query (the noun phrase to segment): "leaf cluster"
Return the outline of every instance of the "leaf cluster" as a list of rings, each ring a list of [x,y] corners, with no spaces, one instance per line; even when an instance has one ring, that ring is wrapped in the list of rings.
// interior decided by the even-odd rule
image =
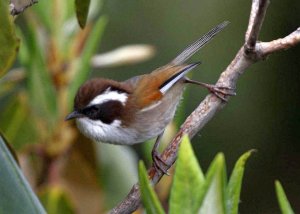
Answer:
[[[237,161],[231,174],[227,182],[225,158],[222,153],[216,155],[215,159],[212,161],[206,174],[203,173],[199,164],[195,156],[189,140],[187,136],[185,136],[182,141],[179,151],[178,159],[176,163],[172,187],[171,188],[168,209],[168,213],[173,214],[181,213],[192,214],[198,213],[223,214],[238,214],[238,204],[239,206],[242,183],[246,162],[254,150],[251,150],[242,155]],[[148,177],[144,164],[140,161],[139,168],[139,180],[141,188],[142,199],[145,209],[148,214],[163,214],[165,212],[156,194],[152,188],[150,183]],[[288,201],[280,184],[277,180],[276,185],[277,196],[282,213],[293,213]]]

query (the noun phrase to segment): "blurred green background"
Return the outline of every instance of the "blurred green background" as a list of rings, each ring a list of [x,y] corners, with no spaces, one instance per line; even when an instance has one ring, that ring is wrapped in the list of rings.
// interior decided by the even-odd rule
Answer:
[[[81,83],[87,77],[76,78],[76,72],[82,70],[92,70],[91,74],[85,73],[89,77],[96,76],[124,80],[132,76],[150,72],[156,68],[165,64],[175,57],[183,48],[222,21],[227,20],[232,23],[208,45],[193,57],[191,61],[202,61],[202,65],[192,73],[192,78],[213,84],[233,58],[243,43],[252,1],[240,1],[208,0],[126,1],[114,0],[100,1],[92,0],[92,14],[85,31],[80,31],[74,16],[73,1],[47,3],[42,1],[30,8],[16,19],[19,34],[29,41],[21,40],[20,54],[10,74],[18,68],[24,68],[23,76],[15,82],[5,76],[1,85],[0,96],[0,128],[19,154],[23,169],[34,187],[39,190],[44,206],[51,205],[51,197],[57,197],[62,201],[70,201],[63,206],[78,213],[88,209],[84,206],[94,207],[89,213],[96,213],[112,207],[125,196],[132,184],[136,181],[137,156],[148,159],[150,151],[144,152],[140,145],[134,147],[137,154],[131,148],[101,144],[92,144],[78,133],[74,125],[63,121],[64,115],[69,111],[74,92],[68,87]],[[272,55],[268,59],[253,66],[240,78],[237,88],[237,94],[192,141],[195,152],[204,171],[218,152],[224,152],[228,165],[228,173],[232,170],[233,164],[241,154],[250,149],[257,149],[257,153],[252,156],[246,168],[241,198],[240,213],[279,213],[274,187],[275,178],[280,180],[296,213],[300,212],[300,111],[300,46]],[[295,0],[271,1],[259,39],[266,41],[286,36],[300,26],[300,2]],[[143,63],[96,69],[90,69],[85,59],[97,52],[103,53],[127,44],[149,44],[155,46],[156,54],[153,58]],[[188,86],[178,114],[175,119],[178,128],[185,118],[207,94],[206,90],[193,86]],[[46,100],[41,100],[41,94],[34,94],[46,83],[37,79],[45,77],[35,76],[34,70],[49,75],[53,86],[40,93],[50,95]],[[170,177],[162,180],[159,188],[166,190],[170,182]],[[100,47],[83,48],[91,40]],[[41,110],[41,103],[47,106],[48,102],[55,107]],[[96,29],[104,30],[104,33],[91,33]],[[22,51],[22,42],[27,44],[27,50]],[[39,58],[45,59],[46,63],[39,63]],[[160,197],[166,199],[166,194],[161,192]],[[35,81],[41,84],[34,88]]]

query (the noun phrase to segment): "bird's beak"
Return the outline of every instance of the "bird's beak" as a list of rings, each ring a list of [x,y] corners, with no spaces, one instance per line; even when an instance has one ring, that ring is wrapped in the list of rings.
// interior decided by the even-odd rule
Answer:
[[[76,111],[74,111],[72,112],[65,117],[65,121],[77,118],[84,116],[82,114]]]

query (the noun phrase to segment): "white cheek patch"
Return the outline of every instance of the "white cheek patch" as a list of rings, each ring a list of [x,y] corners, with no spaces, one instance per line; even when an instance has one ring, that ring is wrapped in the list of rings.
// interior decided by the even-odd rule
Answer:
[[[97,121],[86,118],[78,118],[76,121],[79,129],[85,136],[95,141],[105,142],[109,143],[118,144],[128,144],[126,145],[132,144],[137,142],[136,137],[137,139],[137,134],[134,130],[121,127],[121,121],[119,120],[114,120],[113,123],[109,124],[105,124],[100,121]]]
[[[114,100],[118,101],[122,103],[122,105],[125,105],[125,103],[128,98],[127,93],[121,93],[117,91],[111,91],[109,87],[104,93],[97,96],[90,102],[88,106],[94,105],[98,105],[107,101]]]

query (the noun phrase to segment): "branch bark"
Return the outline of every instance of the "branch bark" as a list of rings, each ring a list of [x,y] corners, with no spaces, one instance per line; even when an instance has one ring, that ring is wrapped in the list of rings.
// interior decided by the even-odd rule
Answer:
[[[273,53],[290,48],[300,43],[300,27],[295,31],[286,37],[268,42],[259,42],[258,37],[266,12],[269,1],[267,0],[253,0],[248,27],[245,37],[245,42],[238,52],[235,57],[225,70],[221,74],[216,84],[217,85],[235,88],[237,81],[241,74],[243,74],[248,67],[260,60],[263,60],[267,56]],[[162,152],[161,157],[165,162],[171,166],[175,161],[177,157],[177,154],[181,139],[184,134],[188,134],[189,137],[192,138],[211,120],[216,113],[227,104],[223,102],[213,94],[209,94],[188,117],[181,127],[179,131],[164,151]],[[139,185],[135,184],[124,200],[111,210],[110,214],[118,214],[120,213],[125,214],[134,212],[140,206],[140,196]],[[154,186],[162,177],[163,174],[152,167],[148,170],[149,178]]]
[[[11,0],[10,3],[10,14],[13,16],[19,15],[21,13],[26,9],[31,6],[35,4],[36,3],[38,3],[38,0],[29,0],[29,2],[25,2],[25,5],[24,2],[21,2],[21,3],[18,1]]]

